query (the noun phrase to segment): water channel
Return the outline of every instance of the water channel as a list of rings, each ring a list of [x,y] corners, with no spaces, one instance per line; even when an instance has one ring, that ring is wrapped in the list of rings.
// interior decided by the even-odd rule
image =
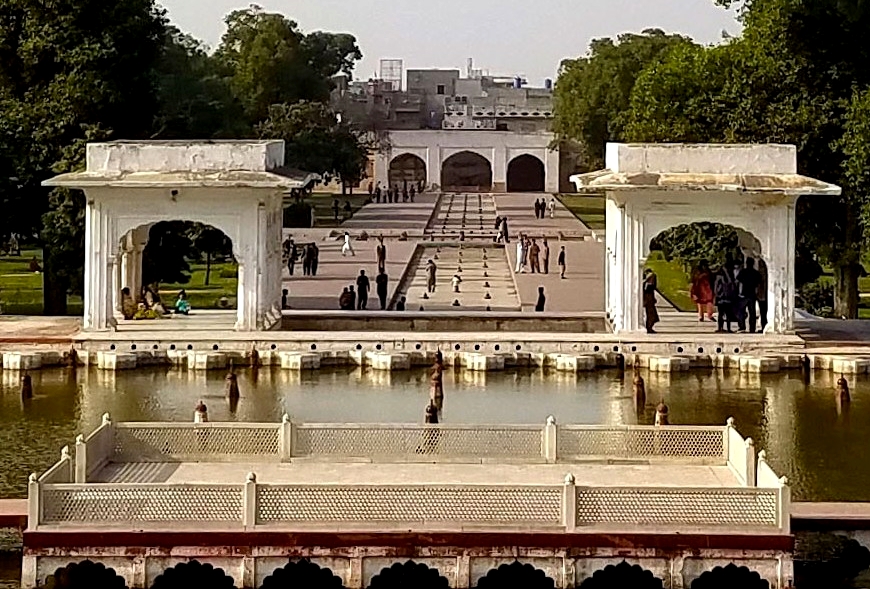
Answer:
[[[836,375],[820,371],[805,379],[798,373],[759,376],[709,371],[675,375],[644,373],[647,384],[647,406],[638,412],[631,394],[631,372],[608,371],[577,375],[529,370],[495,373],[445,372],[445,423],[486,423],[543,424],[549,414],[556,416],[558,422],[588,424],[653,424],[655,405],[664,397],[673,424],[696,425],[722,424],[732,415],[741,434],[754,438],[758,449],[765,449],[776,472],[789,477],[795,501],[870,501],[870,462],[862,458],[870,437],[870,378],[851,381],[853,403],[846,409],[838,408],[834,393]],[[25,497],[28,473],[41,472],[57,460],[62,445],[72,445],[77,434],[89,432],[99,424],[101,414],[108,411],[115,421],[190,421],[197,399],[204,398],[212,421],[278,422],[285,411],[295,420],[313,422],[420,422],[428,396],[428,374],[424,371],[381,373],[349,368],[300,374],[281,370],[238,371],[242,398],[233,413],[223,395],[223,372],[197,373],[166,369],[115,373],[92,370],[47,370],[33,373],[34,399],[21,401],[18,374],[0,371],[0,497]],[[4,586],[5,566],[0,561],[0,588]]]

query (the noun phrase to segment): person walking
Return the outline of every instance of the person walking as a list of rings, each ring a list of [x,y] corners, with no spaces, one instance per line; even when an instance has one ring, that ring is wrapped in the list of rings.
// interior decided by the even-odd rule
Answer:
[[[565,246],[561,246],[559,254],[557,260],[557,264],[559,268],[560,272],[560,279],[565,279],[566,269],[566,255]]]
[[[718,314],[717,333],[731,332],[731,323],[733,319],[733,309],[735,290],[735,283],[732,271],[733,262],[728,255],[725,264],[718,270],[714,283],[714,296]]]
[[[538,297],[535,309],[536,312],[544,312],[545,308],[546,298],[543,286],[539,286],[538,291]]]
[[[415,185],[412,184],[409,189],[410,203],[414,203],[415,196],[416,194],[416,190]]]
[[[536,240],[532,239],[531,244],[529,248],[529,260],[531,268],[531,273],[541,273],[540,260],[539,256],[540,254],[540,248],[536,242]]]
[[[690,295],[693,301],[696,305],[700,322],[705,321],[705,313],[708,320],[714,321],[713,306],[714,298],[712,285],[713,281],[707,260],[701,260],[695,269],[692,274],[692,282],[690,290]]]
[[[360,270],[360,273],[356,280],[357,290],[357,310],[366,310],[367,308],[368,295],[370,291],[370,280],[365,274],[365,270]]]
[[[317,271],[319,260],[319,250],[318,246],[314,243],[311,244],[312,255],[311,272],[311,276],[317,276]]]
[[[380,182],[378,182],[375,188],[375,202],[379,204],[381,201],[382,191],[380,186]]]
[[[298,254],[298,250],[297,246],[294,241],[291,240],[290,244],[290,248],[288,261],[288,265],[289,275],[292,277],[294,274],[294,270],[296,259]]]
[[[368,184],[368,189],[369,199],[371,202],[373,195],[374,191],[373,182],[370,181]]]
[[[756,295],[758,306],[761,332],[764,333],[768,323],[768,271],[766,263],[762,258],[758,258],[757,260],[760,279]]]
[[[739,331],[746,332],[746,318],[748,313],[749,323],[749,333],[756,333],[757,323],[757,313],[756,309],[758,288],[761,282],[761,275],[755,268],[755,260],[749,256],[745,261],[745,267],[738,274],[736,278],[739,285],[741,312],[741,320],[738,325]]]
[[[337,224],[339,221],[339,217],[340,205],[339,201],[336,197],[333,202],[333,206],[332,206],[334,214],[334,219]]]
[[[510,242],[509,237],[508,220],[507,216],[501,218],[501,237],[504,241],[505,244],[508,244]]]
[[[350,236],[348,232],[344,232],[344,241],[341,250],[342,257],[346,257],[347,253],[350,252],[351,256],[355,257],[355,253],[352,245]]]
[[[427,263],[426,269],[427,277],[427,289],[428,293],[434,293],[436,286],[436,277],[437,267],[434,262],[431,258]]]
[[[651,334],[656,333],[654,327],[660,320],[656,307],[657,301],[656,297],[657,287],[657,275],[650,269],[644,270],[643,295],[642,303],[645,314],[645,325],[647,333]]]
[[[521,235],[516,244],[516,258],[515,273],[524,272],[523,264],[524,250],[524,243],[523,238]]]
[[[380,269],[375,281],[376,283],[376,290],[380,303],[380,310],[386,310],[388,290],[388,276],[383,269]]]
[[[378,240],[378,244],[376,248],[376,254],[378,270],[380,272],[385,272],[386,248],[383,236],[379,236]]]
[[[541,250],[542,259],[542,263],[543,273],[546,275],[549,271],[549,258],[550,252],[548,242],[546,238],[543,238]]]
[[[553,219],[555,215],[555,209],[556,207],[555,198],[551,198],[549,202],[547,207],[549,212],[549,219]]]

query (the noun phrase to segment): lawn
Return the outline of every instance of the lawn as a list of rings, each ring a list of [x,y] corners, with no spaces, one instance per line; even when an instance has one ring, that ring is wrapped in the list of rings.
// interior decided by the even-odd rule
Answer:
[[[645,265],[657,274],[659,292],[681,311],[691,312],[697,309],[690,295],[690,288],[691,284],[690,277],[683,269],[681,264],[664,260],[660,255],[656,257],[656,252],[653,252]]]
[[[338,215],[341,220],[345,215],[344,210],[345,202],[349,202],[351,206],[351,217],[363,207],[368,202],[369,198],[368,193],[356,192],[352,195],[348,195],[319,193],[315,193],[304,200],[315,207],[315,227],[337,227],[341,223],[335,221],[333,207],[334,200],[338,198],[340,210]]]
[[[42,251],[38,249],[22,249],[20,256],[0,256],[0,300],[3,314],[12,315],[41,315],[43,311],[43,274],[32,272],[29,267],[31,259],[35,256],[42,267]],[[80,296],[68,296],[68,315],[77,316],[82,314],[82,301]]]
[[[166,305],[170,306],[174,305],[178,292],[184,288],[188,296],[192,309],[214,309],[221,308],[218,301],[225,296],[229,301],[229,308],[236,308],[238,279],[237,274],[237,266],[233,261],[223,263],[212,263],[209,284],[205,286],[206,265],[199,263],[191,263],[191,279],[185,284],[160,284],[160,295]]]
[[[606,225],[605,220],[605,198],[601,196],[597,196],[578,194],[560,194],[559,198],[566,208],[591,229],[596,230],[604,229]]]

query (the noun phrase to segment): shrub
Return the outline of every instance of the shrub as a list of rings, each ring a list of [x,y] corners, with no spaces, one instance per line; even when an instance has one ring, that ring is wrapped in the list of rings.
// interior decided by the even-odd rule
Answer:
[[[797,306],[814,315],[822,317],[832,317],[834,304],[834,286],[832,282],[828,280],[817,280],[801,286],[798,292],[796,304]]]
[[[228,268],[222,268],[219,273],[219,277],[222,279],[238,279],[238,267],[230,267]]]

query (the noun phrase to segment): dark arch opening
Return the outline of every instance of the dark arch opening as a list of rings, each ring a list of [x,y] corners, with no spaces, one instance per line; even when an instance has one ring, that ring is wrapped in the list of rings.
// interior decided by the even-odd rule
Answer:
[[[515,587],[521,587],[525,589],[555,589],[555,581],[547,576],[544,572],[530,564],[522,564],[518,562],[505,564],[491,570],[477,582],[476,587],[480,589],[511,589]]]
[[[189,562],[179,564],[166,570],[155,579],[150,589],[190,589],[196,587],[206,587],[210,589],[236,589],[233,579],[220,568],[215,568],[210,564],[205,564],[194,560]]]
[[[280,589],[303,588],[332,589],[343,589],[344,585],[341,578],[334,574],[331,569],[321,567],[307,560],[290,562],[283,567],[275,570],[272,574],[264,579],[261,589]]]
[[[524,154],[515,158],[509,163],[507,173],[507,192],[543,192],[545,188],[545,166],[543,162],[535,156]]]
[[[369,589],[448,589],[449,583],[447,579],[439,574],[438,569],[432,569],[424,564],[408,561],[404,563],[395,563],[390,567],[384,568],[376,575],[372,579],[369,585]]]
[[[730,589],[734,588],[747,589],[771,589],[768,581],[762,579],[758,573],[750,570],[746,567],[739,567],[732,563],[724,567],[717,567],[710,571],[703,573],[699,578],[692,582],[691,589]]]
[[[114,569],[107,567],[101,563],[86,560],[78,563],[72,563],[64,567],[59,568],[51,575],[46,578],[45,587],[49,589],[93,589],[98,587],[102,589],[126,589],[127,586],[124,579],[116,573]]]
[[[464,151],[453,155],[446,159],[442,165],[441,184],[443,190],[459,192],[488,192],[492,190],[493,173],[491,164],[486,158],[476,153]]]
[[[398,185],[401,189],[404,185],[406,181],[409,185],[421,182],[426,182],[427,178],[427,171],[425,162],[419,157],[413,154],[405,153],[393,159],[390,164],[389,175],[389,182],[391,186]]]
[[[634,589],[663,589],[663,581],[657,578],[650,572],[637,565],[633,566],[624,561],[617,565],[610,565],[594,573],[592,577],[582,583],[579,589],[611,589],[624,587]]]
[[[870,578],[870,551],[856,540],[841,535],[828,532],[818,532],[798,531],[795,535],[794,570],[795,574],[795,585],[799,587],[859,586]]]

